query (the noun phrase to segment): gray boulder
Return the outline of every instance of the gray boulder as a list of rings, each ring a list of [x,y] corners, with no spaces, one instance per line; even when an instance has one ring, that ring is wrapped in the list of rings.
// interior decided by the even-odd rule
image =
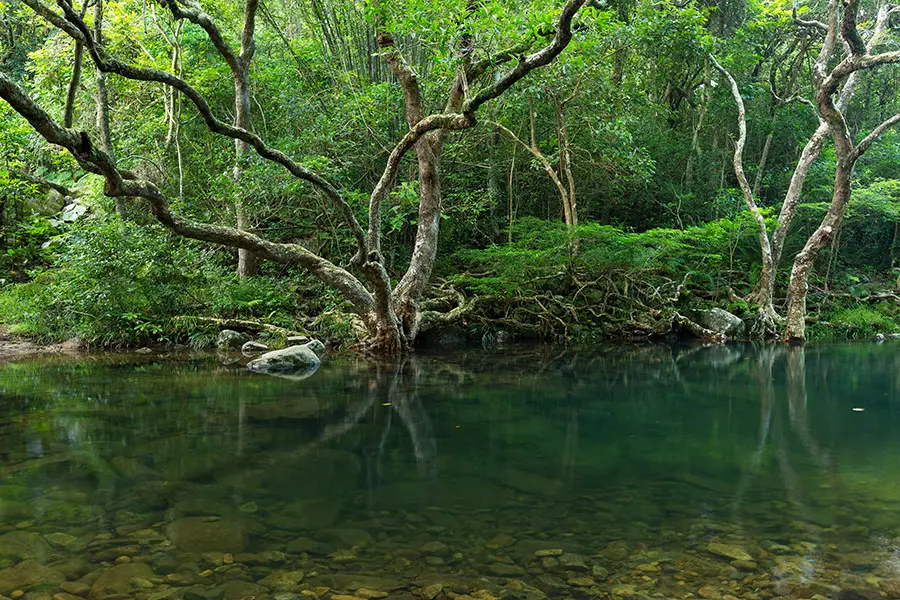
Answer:
[[[220,332],[217,339],[216,345],[219,350],[235,351],[239,351],[245,343],[250,341],[250,336],[246,334],[231,330],[225,329]]]
[[[321,341],[313,339],[304,344],[303,345],[313,351],[320,359],[323,358],[326,352],[326,347]]]
[[[305,344],[311,341],[309,337],[301,335],[293,335],[286,338],[286,346],[301,345]]]
[[[31,212],[43,216],[52,216],[61,212],[64,208],[66,203],[65,198],[60,192],[50,189],[45,196],[36,195],[30,198],[25,202],[26,209],[30,209]]]
[[[257,342],[249,341],[244,343],[241,347],[241,352],[243,355],[248,357],[257,355],[261,353],[269,350],[269,347],[264,344]]]
[[[265,374],[299,376],[308,376],[315,372],[321,364],[320,356],[324,356],[325,350],[324,345],[316,339],[305,344],[265,353],[247,364],[247,368],[252,371]]]
[[[742,337],[745,333],[745,325],[742,319],[731,313],[720,308],[712,308],[712,309],[699,312],[698,317],[699,324],[706,328],[715,332],[723,334],[729,337]]]

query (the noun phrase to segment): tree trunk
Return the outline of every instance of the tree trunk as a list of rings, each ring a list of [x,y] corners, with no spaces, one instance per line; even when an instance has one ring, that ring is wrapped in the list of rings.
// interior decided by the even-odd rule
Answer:
[[[788,291],[787,322],[785,337],[787,342],[802,342],[805,338],[806,302],[809,276],[819,252],[833,240],[837,228],[842,221],[851,192],[851,182],[854,163],[839,159],[836,171],[833,197],[827,213],[819,226],[807,241],[804,247],[794,260]]]
[[[794,215],[800,202],[804,184],[810,168],[818,157],[831,130],[827,121],[819,116],[819,125],[805,146],[795,168],[779,214],[777,225],[772,237],[773,266],[776,270],[782,258],[784,245]],[[883,40],[890,17],[895,8],[889,3],[880,8],[877,14],[874,30],[865,47],[866,52],[874,50]],[[853,97],[860,74],[854,70],[846,79],[833,108],[840,113],[846,111]],[[837,35],[837,23],[830,21],[827,27],[831,30],[825,40],[817,64],[824,74],[824,68],[831,51],[830,46]],[[774,277],[764,282],[760,281],[754,291],[755,296],[774,298]],[[789,286],[788,295],[792,296],[792,287],[806,287],[804,286]],[[800,307],[794,306],[795,312]]]
[[[701,95],[701,104],[699,113],[696,124],[693,129],[691,145],[685,169],[685,187],[688,192],[692,191],[693,183],[694,160],[701,160],[702,158],[699,140],[700,133],[703,127],[708,108],[710,92],[709,78],[707,74],[703,91]]]
[[[554,100],[554,108],[556,119],[557,135],[559,150],[559,163],[560,179],[565,178],[565,192],[562,196],[562,200],[566,209],[567,218],[566,222],[570,235],[574,235],[578,222],[574,179],[572,171],[571,150],[565,120],[565,107],[571,97],[565,101]]]
[[[77,92],[80,82],[80,78],[82,66],[83,50],[83,44],[76,42],[74,53],[74,61],[73,68],[67,91],[67,95],[64,113],[64,127],[71,128],[74,121],[74,109]]]
[[[900,122],[900,114],[889,117],[855,146],[843,113],[852,96],[854,85],[861,70],[896,61],[890,54],[871,56],[868,50],[877,46],[893,8],[886,4],[879,11],[874,32],[867,45],[863,43],[856,26],[858,0],[844,0],[839,24],[837,16],[837,0],[830,0],[828,34],[814,69],[816,92],[816,104],[834,140],[836,164],[833,194],[827,213],[794,261],[788,293],[787,327],[785,337],[787,342],[801,342],[805,340],[806,303],[809,277],[815,261],[820,251],[833,240],[842,222],[851,194],[851,182],[856,162],[886,130]],[[837,33],[843,38],[848,56],[830,71],[825,72]],[[844,85],[836,105],[833,99],[842,81]]]
[[[99,134],[101,146],[107,155],[114,157],[111,139],[109,116],[109,101],[105,73],[98,68],[96,72],[96,94],[95,98],[96,112],[96,124]],[[96,44],[102,47],[103,0],[96,0],[94,12],[95,28],[94,35]],[[127,212],[124,197],[115,197],[116,211],[121,219],[127,219]]]
[[[36,0],[23,0],[33,10],[76,41],[82,41],[100,71],[116,73],[127,79],[161,83],[178,89],[197,108],[210,131],[250,145],[261,158],[280,165],[299,180],[309,182],[326,195],[356,240],[356,252],[349,264],[364,275],[368,286],[349,271],[297,244],[273,242],[240,228],[202,223],[174,214],[164,193],[151,182],[118,168],[110,155],[93,143],[89,134],[60,127],[24,90],[0,70],[0,94],[46,141],[66,148],[85,170],[104,178],[104,193],[111,197],[140,197],[147,201],[155,219],[179,236],[250,251],[271,261],[303,267],[313,276],[340,293],[362,319],[371,336],[362,347],[382,355],[396,355],[408,349],[418,329],[418,304],[433,270],[437,249],[441,208],[439,169],[445,135],[475,126],[478,108],[503,94],[532,71],[550,64],[572,40],[572,20],[588,0],[567,0],[560,13],[552,39],[542,48],[525,55],[518,45],[473,63],[472,36],[464,32],[459,50],[460,63],[443,113],[424,114],[417,76],[395,48],[389,34],[378,30],[378,43],[404,89],[409,129],[392,149],[380,179],[370,195],[368,236],[361,226],[347,198],[326,178],[301,166],[248,129],[223,122],[214,115],[206,98],[176,75],[155,69],[126,64],[110,57],[86,31],[86,25],[67,2],[59,2],[63,17]],[[390,191],[405,154],[414,147],[416,151],[421,179],[419,217],[415,245],[410,267],[396,288],[392,288],[381,250],[382,204]],[[240,56],[231,49],[212,18],[195,3],[172,2],[166,3],[175,20],[186,19],[204,30],[235,76],[236,97],[247,99],[236,118],[249,119],[248,68],[253,51],[253,26],[258,0],[246,0]],[[481,78],[488,81],[469,97],[469,84]],[[479,7],[475,0],[467,0],[467,9],[474,12]],[[236,144],[236,158],[249,148]],[[496,70],[496,75],[489,80],[483,75]],[[243,172],[244,163],[236,159],[236,166]]]
[[[393,303],[405,343],[411,344],[417,335],[419,314],[418,301],[431,277],[437,253],[442,203],[440,180],[440,162],[445,139],[440,132],[435,132],[422,138],[415,147],[418,165],[419,197],[419,206],[416,237],[409,268],[392,294]]]
[[[764,217],[757,205],[743,168],[742,155],[747,136],[746,127],[746,115],[745,106],[738,86],[731,74],[718,63],[714,57],[710,55],[710,60],[714,67],[728,80],[731,92],[738,109],[738,121],[739,137],[735,144],[733,159],[733,168],[743,194],[747,209],[755,219],[761,255],[761,262],[760,283],[763,289],[770,289],[773,285],[771,281],[774,277],[773,255]],[[775,330],[775,322],[779,319],[774,309],[771,296],[754,298],[758,307],[758,317],[755,333],[761,337],[767,335]]]
[[[774,125],[775,120],[773,117],[772,127],[765,140],[761,155],[758,169],[752,190],[753,195],[758,198],[764,173],[774,135]]]
[[[259,0],[248,0],[245,4],[244,17],[240,54],[234,58],[230,66],[234,77],[235,101],[235,113],[234,126],[247,131],[252,131],[250,91],[250,64],[255,48],[254,36],[255,30],[255,16]],[[235,161],[233,171],[235,199],[236,224],[238,229],[243,230],[251,228],[252,224],[246,205],[248,196],[245,191],[243,178],[249,156],[249,145],[243,140],[235,139]],[[242,247],[238,251],[238,259],[237,276],[246,277],[255,275],[258,270],[258,259],[251,250]]]
[[[235,160],[233,172],[233,179],[235,190],[235,200],[236,222],[238,229],[246,230],[252,226],[246,210],[246,196],[243,186],[243,177],[245,169],[245,164],[248,157],[249,147],[247,143],[241,140],[235,140]],[[251,130],[249,83],[246,77],[235,78],[235,126],[247,130]],[[237,273],[239,277],[248,277],[256,274],[258,262],[251,250],[242,248],[238,250],[238,264]]]

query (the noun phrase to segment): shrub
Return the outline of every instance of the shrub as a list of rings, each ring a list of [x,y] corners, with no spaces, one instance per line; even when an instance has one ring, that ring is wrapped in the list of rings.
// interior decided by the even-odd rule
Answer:
[[[38,273],[32,281],[7,287],[0,291],[0,313],[13,331],[48,340],[79,338],[92,345],[108,347],[140,345],[155,341],[165,342],[190,341],[196,345],[206,345],[214,341],[213,328],[195,320],[184,322],[173,318],[188,315],[262,320],[289,328],[294,326],[298,284],[295,279],[267,277],[238,279],[227,266],[219,266],[212,256],[218,251],[170,235],[158,226],[139,225],[114,218],[96,217],[72,226],[62,243],[63,248],[50,270]]]

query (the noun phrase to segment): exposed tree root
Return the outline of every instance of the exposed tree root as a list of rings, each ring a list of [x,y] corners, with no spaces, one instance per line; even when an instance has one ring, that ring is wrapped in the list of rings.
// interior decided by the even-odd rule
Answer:
[[[724,343],[728,337],[721,333],[715,332],[700,325],[694,321],[677,312],[673,313],[673,324],[676,324],[690,332],[694,336],[701,339],[718,343]]]
[[[777,314],[773,306],[760,306],[750,331],[750,338],[763,340],[770,339],[778,339],[779,335],[779,325],[783,325],[785,321],[784,318]]]

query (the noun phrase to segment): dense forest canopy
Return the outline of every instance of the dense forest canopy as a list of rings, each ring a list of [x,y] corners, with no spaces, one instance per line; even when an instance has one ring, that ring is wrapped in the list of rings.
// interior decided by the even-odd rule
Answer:
[[[752,321],[752,334],[800,340],[834,334],[867,335],[899,326],[894,267],[900,190],[897,80],[899,7],[865,0],[798,3],[748,0],[658,2],[646,0],[535,2],[375,0],[141,1],[4,0],[0,9],[0,307],[15,331],[48,338],[77,336],[98,344],[136,344],[151,341],[203,341],[204,327],[234,318],[353,341],[378,354],[403,352],[428,331],[457,325],[490,339],[499,331],[581,341],[604,335],[659,336],[681,327],[701,336],[714,336],[691,312],[718,305]]]

